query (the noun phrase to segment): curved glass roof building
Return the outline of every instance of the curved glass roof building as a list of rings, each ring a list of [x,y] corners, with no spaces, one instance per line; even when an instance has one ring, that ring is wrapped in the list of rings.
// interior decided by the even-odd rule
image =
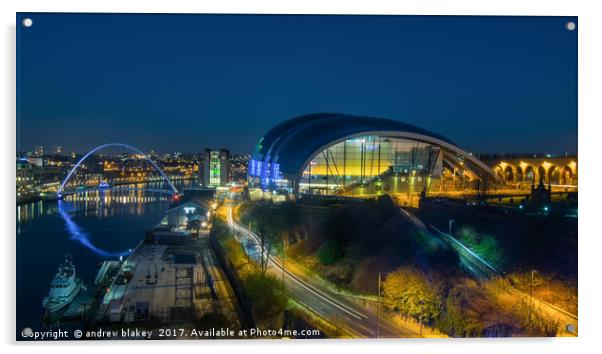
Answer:
[[[401,193],[430,187],[433,180],[440,179],[446,168],[456,174],[460,170],[467,181],[494,174],[486,165],[459,147],[446,137],[419,127],[389,119],[332,113],[316,113],[297,117],[286,121],[274,127],[261,138],[255,148],[249,164],[248,176],[249,188],[284,194],[352,195],[356,196],[386,193]]]

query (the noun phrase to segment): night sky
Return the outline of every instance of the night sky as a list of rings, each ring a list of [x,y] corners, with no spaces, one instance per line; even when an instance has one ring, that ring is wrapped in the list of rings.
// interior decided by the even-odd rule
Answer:
[[[468,151],[484,153],[577,153],[577,30],[569,31],[565,26],[573,17],[449,17],[369,16],[168,15],[76,14],[17,14],[17,150],[32,150],[35,145],[63,146],[66,151],[84,152],[105,142],[126,142],[143,150],[197,152],[207,147],[231,149],[234,153],[250,153],[260,137],[274,125],[298,115],[319,112],[332,112],[383,117],[403,121],[443,134]],[[20,24],[25,16],[34,20],[29,29]]]

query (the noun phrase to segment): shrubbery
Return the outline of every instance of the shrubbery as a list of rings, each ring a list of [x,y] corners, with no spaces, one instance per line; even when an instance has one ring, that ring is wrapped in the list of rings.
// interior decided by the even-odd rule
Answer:
[[[367,271],[374,273],[390,271],[402,265],[417,264],[423,269],[432,269],[449,275],[458,271],[458,258],[454,251],[448,249],[439,241],[415,229],[412,223],[405,219],[401,212],[390,196],[384,195],[377,199],[354,202],[333,208],[318,219],[314,215],[306,214],[303,209],[287,203],[276,205],[261,203],[246,206],[242,213],[246,223],[251,222],[254,230],[259,233],[270,234],[275,246],[281,245],[281,235],[293,242],[288,249],[296,260],[310,267],[324,278],[341,286],[363,293],[375,293],[376,288],[363,267],[372,263],[372,268]],[[292,234],[304,235],[301,237],[285,237]],[[379,259],[376,263],[367,261]],[[302,241],[302,245],[293,243]]]
[[[322,265],[330,265],[336,262],[342,258],[344,254],[340,246],[336,240],[328,240],[323,243],[321,247],[318,249],[317,256],[318,259]]]
[[[496,268],[501,269],[505,266],[503,257],[504,251],[494,237],[476,232],[474,228],[467,226],[463,226],[458,231],[457,238],[468,247],[473,250],[482,257],[494,265]]]
[[[259,272],[255,272],[250,274],[243,280],[246,293],[252,302],[254,315],[259,319],[268,319],[280,315],[284,310],[287,304],[287,297],[284,291],[283,286],[281,281],[275,277],[267,274],[263,274]]]
[[[388,274],[383,283],[383,303],[392,312],[437,328],[453,337],[504,336],[518,335],[541,336],[554,336],[559,328],[558,322],[548,317],[530,305],[527,297],[509,293],[506,282],[502,279],[492,279],[481,283],[468,278],[455,278],[455,282],[446,282],[431,273],[426,273],[415,267],[403,266]]]
[[[396,312],[404,316],[412,318],[425,324],[432,324],[441,315],[441,304],[442,300],[438,290],[439,284],[428,280],[423,272],[416,268],[407,266],[398,269],[388,274],[383,284],[384,304]]]

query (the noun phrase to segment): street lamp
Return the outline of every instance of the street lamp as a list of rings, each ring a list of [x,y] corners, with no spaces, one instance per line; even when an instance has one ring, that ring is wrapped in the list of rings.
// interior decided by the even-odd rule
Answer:
[[[378,275],[378,288],[377,307],[377,319],[376,338],[380,337],[379,336],[380,324],[380,310],[381,290],[381,272],[379,272]]]
[[[286,246],[284,233],[282,233],[282,285],[284,290],[285,288],[285,266],[286,250]]]
[[[420,325],[420,337],[422,337],[423,320],[424,304],[425,304],[424,300],[420,300],[419,305],[420,303],[420,315],[419,319]]]
[[[452,226],[455,221],[455,219],[451,218],[449,221],[449,235],[452,235]]]
[[[531,321],[533,306],[533,285],[535,270],[531,270],[530,285],[529,295],[530,297],[529,316],[528,320],[529,324],[530,325],[531,325]]]

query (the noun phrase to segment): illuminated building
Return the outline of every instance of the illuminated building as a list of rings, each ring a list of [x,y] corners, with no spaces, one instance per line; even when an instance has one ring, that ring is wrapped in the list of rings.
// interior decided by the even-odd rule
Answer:
[[[231,154],[229,163],[230,173],[230,181],[242,183],[246,182],[247,176],[247,171],[249,163],[250,157],[249,155],[241,155]]]
[[[45,156],[44,155],[44,147],[42,146],[37,146],[35,147],[34,156],[39,157]]]
[[[32,158],[27,158],[27,162],[31,165],[38,167],[43,167],[44,165],[44,160],[40,157],[30,157]]]
[[[441,178],[444,170],[451,171],[461,170],[466,179],[474,181],[486,177],[496,178],[492,170],[482,162],[443,136],[409,124],[387,119],[339,114],[324,113],[306,115],[286,121],[273,128],[259,140],[249,163],[248,172],[249,192],[258,191],[298,196],[307,195],[340,195],[349,196],[376,195],[384,193],[413,193],[428,189],[433,181]]]
[[[58,155],[62,154],[62,152],[63,150],[61,146],[54,146],[53,149],[53,154]]]
[[[32,165],[28,163],[27,159],[16,159],[16,178],[17,186],[25,186],[34,182],[34,173]]]
[[[212,149],[207,149],[201,154],[198,172],[199,174],[199,183],[205,187],[215,187],[222,186],[229,182],[229,164],[230,152],[225,149],[216,150]]]

